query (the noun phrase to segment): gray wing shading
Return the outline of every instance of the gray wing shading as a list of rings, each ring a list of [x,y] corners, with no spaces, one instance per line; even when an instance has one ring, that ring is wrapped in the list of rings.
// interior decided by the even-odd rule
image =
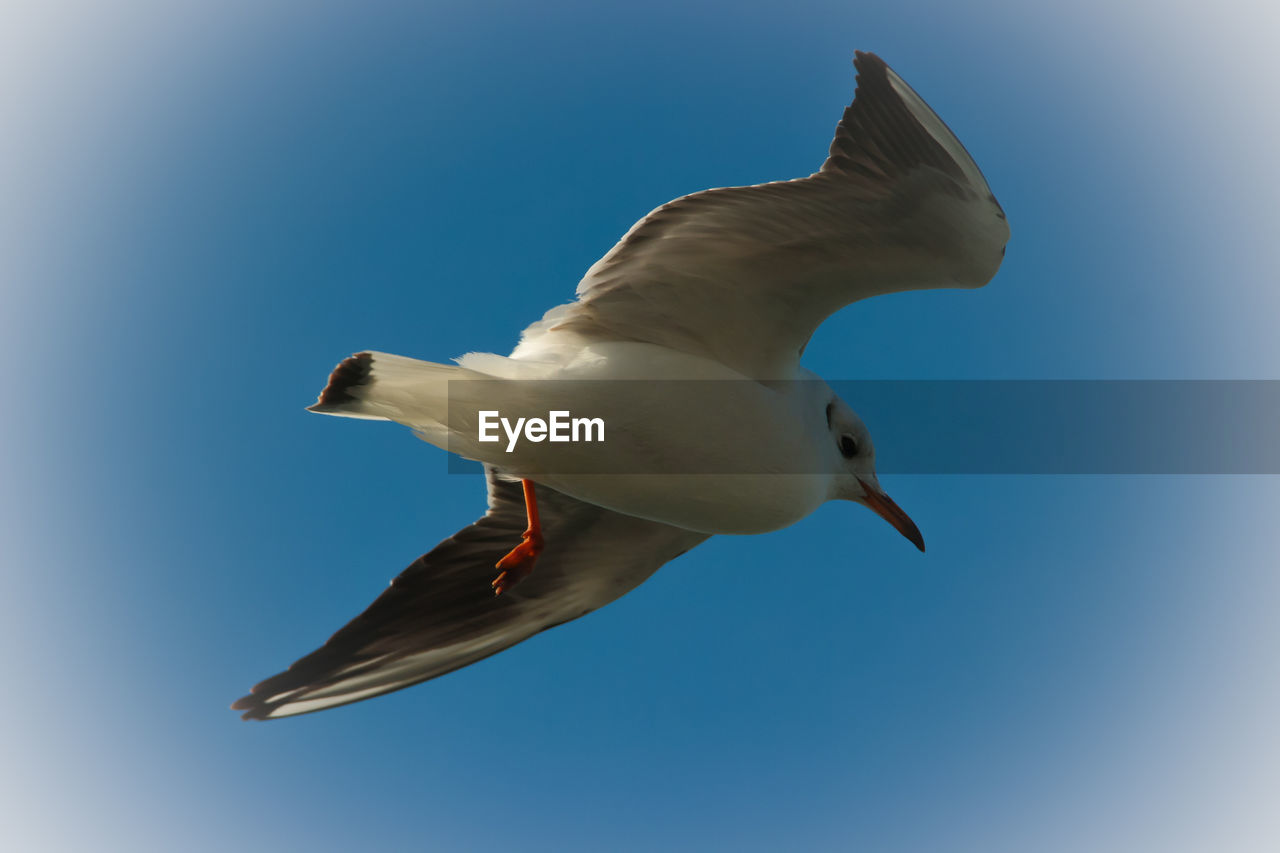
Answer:
[[[715,359],[752,377],[789,376],[814,329],[830,314],[853,301],[882,293],[934,287],[980,287],[992,278],[1000,266],[1009,232],[1005,216],[973,159],[933,110],[877,56],[858,52],[856,96],[838,124],[828,158],[817,173],[803,179],[698,192],[663,205],[644,217],[587,273],[577,288],[578,302],[555,308],[525,332],[522,348],[551,345],[543,336],[561,331],[592,340],[628,340],[655,343]]]
[[[642,583],[662,565],[709,538],[703,534],[615,513],[541,486],[536,486],[546,546],[530,576],[501,596],[495,596],[490,585],[497,572],[493,565],[518,542],[526,522],[521,486],[487,470],[489,509],[485,516],[438,545],[403,571],[382,595],[318,649],[253,687],[251,693],[231,705],[246,719],[269,719],[317,711],[391,692],[450,672],[503,650],[542,631],[604,606]]]

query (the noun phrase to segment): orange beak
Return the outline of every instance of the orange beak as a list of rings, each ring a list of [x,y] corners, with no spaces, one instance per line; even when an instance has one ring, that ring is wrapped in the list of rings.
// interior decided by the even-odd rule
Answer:
[[[922,535],[917,526],[903,510],[887,495],[859,478],[865,493],[861,501],[878,515],[887,521],[922,552],[926,551]]]

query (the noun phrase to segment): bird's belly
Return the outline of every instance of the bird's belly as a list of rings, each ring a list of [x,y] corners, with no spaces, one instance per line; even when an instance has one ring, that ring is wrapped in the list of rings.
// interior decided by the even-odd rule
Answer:
[[[687,474],[665,475],[627,474],[609,475],[540,475],[536,480],[574,497],[622,513],[708,534],[758,534],[789,526],[810,514],[828,498],[828,478],[822,475],[802,474]]]
[[[752,534],[778,529],[804,518],[828,498],[831,479],[821,448],[825,435],[822,411],[796,392],[804,383],[768,385],[746,379],[715,363],[641,344],[645,357],[617,355],[631,350],[616,344],[587,371],[573,373],[589,379],[462,383],[451,389],[447,443],[425,435],[455,453],[491,464],[511,475],[529,478],[581,499],[619,512],[710,534]],[[539,423],[534,437],[515,428],[531,419]],[[553,439],[550,420],[559,417],[560,439]],[[598,420],[599,430],[585,430],[587,420]],[[623,370],[629,365],[635,366],[637,379]],[[584,429],[575,432],[572,425],[581,419]],[[500,416],[506,426],[492,426]]]

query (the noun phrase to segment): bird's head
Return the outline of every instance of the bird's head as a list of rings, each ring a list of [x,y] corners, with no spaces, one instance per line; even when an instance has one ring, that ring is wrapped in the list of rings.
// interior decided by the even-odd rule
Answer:
[[[882,490],[875,472],[875,451],[869,431],[859,416],[838,396],[832,396],[826,406],[826,420],[830,446],[837,459],[837,471],[832,498],[850,500],[862,504],[887,521],[921,551],[925,550],[922,534],[910,517]]]

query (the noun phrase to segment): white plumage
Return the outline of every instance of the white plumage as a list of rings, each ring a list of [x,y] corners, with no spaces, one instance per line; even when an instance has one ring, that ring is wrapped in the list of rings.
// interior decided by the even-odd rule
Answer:
[[[256,719],[304,713],[377,695],[448,672],[608,603],[711,534],[765,532],[793,523],[832,498],[859,501],[879,513],[923,550],[921,534],[878,484],[870,435],[856,414],[799,361],[805,346],[820,322],[842,306],[876,294],[922,288],[982,286],[996,274],[1010,233],[1004,215],[973,159],[943,122],[907,84],[873,54],[857,54],[858,86],[820,170],[807,178],[701,192],[663,204],[638,223],[583,276],[575,302],[553,308],[526,330],[511,356],[473,352],[450,366],[376,352],[356,354],[337,367],[313,411],[340,416],[396,421],[437,446],[485,463],[489,476],[489,512],[410,566],[375,603],[317,650],[233,705]],[[529,442],[513,448],[479,441],[476,418],[482,409],[520,416],[553,408],[604,418],[609,438],[602,447]],[[489,588],[495,562],[521,536],[523,501],[512,477],[536,481],[547,545],[531,577],[496,599]]]

